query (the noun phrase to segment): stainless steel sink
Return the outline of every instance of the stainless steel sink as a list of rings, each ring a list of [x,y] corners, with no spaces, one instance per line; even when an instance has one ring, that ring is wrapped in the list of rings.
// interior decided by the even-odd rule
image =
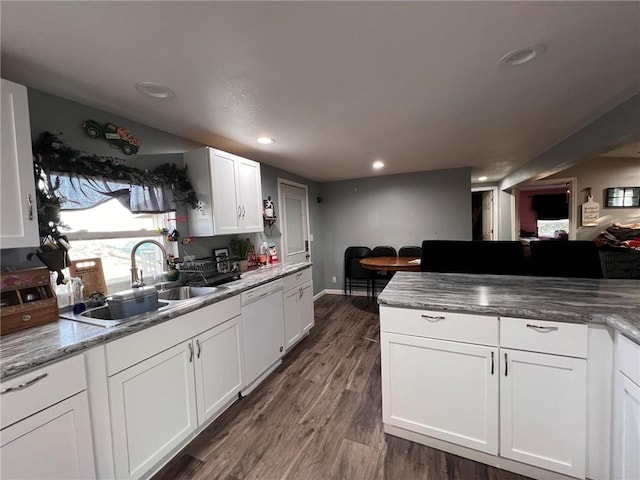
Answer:
[[[119,317],[112,312],[108,305],[88,310],[79,314],[76,314],[71,311],[59,313],[61,318],[108,328],[118,326],[144,314],[157,313],[171,306],[171,302],[167,301],[158,301],[158,308],[139,314],[127,317]]]
[[[225,287],[206,287],[186,286],[182,286],[160,291],[158,293],[159,299],[166,300],[184,300],[196,297],[198,297],[214,293],[223,289]]]

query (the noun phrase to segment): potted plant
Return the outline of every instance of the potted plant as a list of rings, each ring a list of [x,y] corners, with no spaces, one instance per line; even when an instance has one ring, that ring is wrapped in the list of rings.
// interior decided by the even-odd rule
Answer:
[[[240,261],[240,271],[246,271],[248,268],[248,254],[251,247],[251,242],[249,238],[241,239],[231,239],[230,248],[231,252],[234,256],[238,257]]]

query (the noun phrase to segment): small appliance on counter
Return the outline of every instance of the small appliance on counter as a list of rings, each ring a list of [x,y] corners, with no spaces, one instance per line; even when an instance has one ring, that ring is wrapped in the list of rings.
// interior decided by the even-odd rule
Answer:
[[[0,335],[59,320],[58,304],[56,296],[51,286],[50,273],[47,268],[42,267],[0,274]]]

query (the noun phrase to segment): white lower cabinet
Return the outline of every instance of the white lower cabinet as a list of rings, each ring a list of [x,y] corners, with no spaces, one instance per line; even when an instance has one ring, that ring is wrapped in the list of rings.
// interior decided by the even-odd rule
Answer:
[[[2,430],[1,435],[2,446],[0,451],[1,459],[1,479],[59,479],[63,480],[96,478],[93,456],[89,415],[86,392],[82,392]]]
[[[149,474],[192,437],[198,431],[209,423],[236,399],[241,388],[243,378],[240,303],[236,297],[184,315],[150,329],[144,330],[107,345],[106,350],[111,428],[115,469],[115,477],[119,479],[135,479]]]
[[[117,479],[138,478],[152,467],[191,433],[197,425],[195,382],[193,371],[193,347],[190,340],[152,357],[109,378],[110,403],[116,473]]]
[[[585,478],[587,399],[587,325],[505,318],[499,320],[499,338],[497,318],[444,312],[432,312],[381,306],[381,351],[383,423],[392,427],[392,433],[402,435],[405,430],[411,440],[432,438],[455,445],[451,452],[464,456],[464,452],[455,448],[464,447],[487,455],[481,458],[469,451],[470,457],[506,468],[507,459],[512,460],[511,469],[524,464],[579,478]],[[446,449],[447,444],[431,441],[432,446]]]
[[[498,451],[498,393],[497,348],[388,333],[383,332],[381,338],[382,352],[383,422],[412,431],[495,455]]]
[[[78,355],[5,381],[0,386],[0,402],[2,426],[0,433],[0,479],[90,479],[96,477],[86,380],[83,355]]]
[[[640,478],[640,345],[634,343],[622,335],[617,334],[616,343],[616,365],[614,375],[614,388],[612,456],[612,479],[617,480],[636,480]]]
[[[576,358],[506,349],[501,349],[500,410],[500,456],[579,478],[585,478],[586,426],[586,360]]]
[[[313,295],[312,282],[307,283],[284,293],[284,313],[285,335],[285,347],[288,349],[297,343],[314,325]]]

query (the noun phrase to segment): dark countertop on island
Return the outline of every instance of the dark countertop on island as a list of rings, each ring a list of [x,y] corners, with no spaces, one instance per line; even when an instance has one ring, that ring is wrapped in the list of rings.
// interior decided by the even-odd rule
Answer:
[[[378,297],[378,304],[400,307],[547,320],[607,324],[640,345],[640,284],[639,280],[558,278],[544,277],[438,273],[425,272],[398,272]]]
[[[24,373],[39,366],[58,360],[70,355],[79,353],[90,348],[136,332],[239,294],[244,291],[310,267],[311,263],[304,262],[293,264],[279,264],[244,273],[241,279],[224,285],[221,289],[212,294],[183,301],[175,306],[160,313],[152,312],[140,315],[124,324],[111,328],[106,328],[64,319],[2,336],[0,343],[0,380]]]

